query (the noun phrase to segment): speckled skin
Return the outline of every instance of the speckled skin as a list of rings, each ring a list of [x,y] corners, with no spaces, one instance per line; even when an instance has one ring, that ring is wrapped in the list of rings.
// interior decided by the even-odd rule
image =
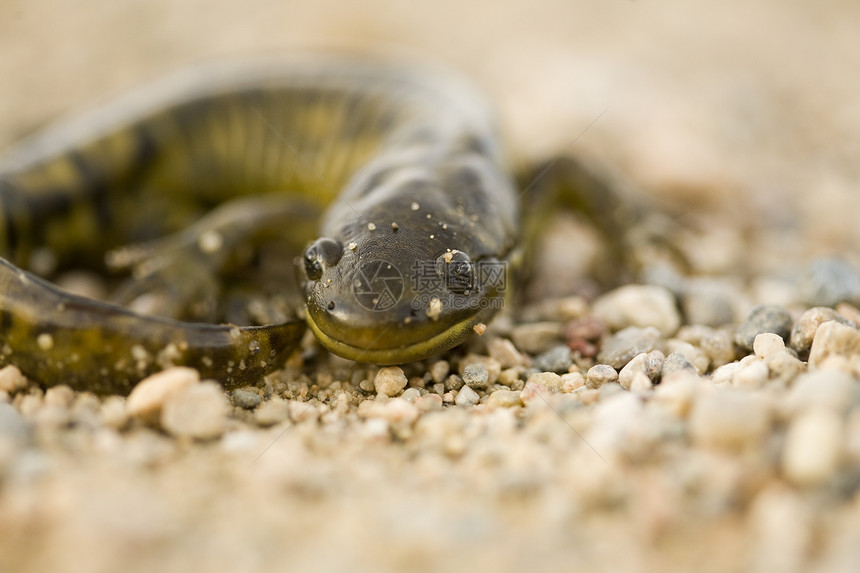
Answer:
[[[255,327],[193,323],[133,313],[121,307],[69,295],[25,271],[37,249],[48,246],[60,266],[99,266],[106,250],[178,230],[213,207],[236,198],[276,193],[326,206],[318,240],[297,260],[308,325],[328,350],[359,361],[392,364],[421,359],[457,345],[498,310],[505,284],[483,280],[474,270],[479,264],[502,265],[514,253],[519,225],[516,191],[503,163],[486,106],[458,81],[434,72],[354,62],[306,61],[211,66],[182,74],[27,139],[0,158],[0,268],[0,363],[15,363],[26,375],[46,384],[67,383],[78,389],[125,393],[143,377],[169,364],[189,365],[229,386],[244,385],[279,367],[299,342],[304,326],[298,318],[279,325]],[[401,278],[398,301],[371,309],[356,296],[356,270],[375,260],[395,268]],[[459,283],[414,280],[420,266]],[[184,254],[207,260],[202,248],[187,247]],[[284,264],[292,264],[294,253],[284,253]],[[292,224],[285,219],[276,224],[289,230]],[[234,236],[226,247],[235,248],[240,241]],[[229,230],[221,216],[219,234]]]

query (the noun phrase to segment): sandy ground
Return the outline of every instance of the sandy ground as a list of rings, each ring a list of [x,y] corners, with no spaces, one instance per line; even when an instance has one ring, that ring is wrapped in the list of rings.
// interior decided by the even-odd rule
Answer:
[[[856,570],[858,556],[846,532],[858,523],[852,470],[811,485],[777,462],[793,418],[781,406],[793,384],[758,386],[751,400],[766,400],[769,429],[751,448],[706,437],[678,410],[679,428],[693,436],[689,443],[671,438],[673,424],[642,415],[646,438],[627,428],[626,447],[606,437],[606,460],[585,446],[579,433],[637,408],[597,390],[566,412],[563,401],[542,409],[526,399],[512,410],[483,402],[474,412],[462,406],[376,411],[360,405],[365,395],[338,382],[338,361],[319,371],[310,370],[278,387],[290,413],[270,424],[235,406],[215,438],[197,439],[130,419],[123,403],[22,387],[4,396],[35,429],[34,443],[0,442],[0,568],[7,571],[218,570],[232,571],[299,570],[630,570]],[[40,0],[3,0],[0,11],[0,147],[53,118],[73,113],[176,67],[219,56],[321,50],[361,52],[438,62],[471,78],[495,101],[511,150],[526,161],[568,149],[620,172],[703,232],[689,240],[696,274],[726,279],[738,293],[737,322],[755,302],[792,303],[791,288],[778,278],[822,254],[857,264],[860,157],[860,4],[848,0],[691,3],[630,1],[439,2],[427,3],[255,0],[247,2],[91,1],[72,5]],[[843,413],[836,432],[850,461],[859,417]]]

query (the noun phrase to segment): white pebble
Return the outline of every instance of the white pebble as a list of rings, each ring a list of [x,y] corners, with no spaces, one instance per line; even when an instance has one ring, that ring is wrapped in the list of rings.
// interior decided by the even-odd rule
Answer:
[[[753,343],[753,350],[756,356],[763,359],[777,352],[781,352],[785,350],[785,344],[783,338],[774,333],[766,332],[765,333],[761,333],[756,336]]]
[[[476,404],[479,400],[479,395],[470,387],[464,385],[459,391],[454,401],[457,406],[470,406]]]
[[[255,419],[258,425],[263,426],[270,426],[281,422],[287,419],[289,415],[289,402],[277,397],[272,397],[271,399],[264,401],[258,406],[254,412]]]
[[[734,377],[742,367],[739,362],[731,362],[721,366],[714,371],[711,377],[713,382],[716,384],[728,384],[732,383]]]
[[[753,357],[756,361],[745,364],[741,363],[741,366],[734,375],[732,381],[733,385],[740,388],[754,389],[762,387],[768,381],[769,372],[766,364],[760,359]]]
[[[636,392],[641,392],[650,391],[653,387],[653,382],[645,373],[640,371],[635,373],[629,385],[629,390]]]
[[[838,371],[817,369],[803,374],[797,377],[790,391],[784,400],[784,406],[787,414],[793,415],[815,407],[829,408],[835,412],[842,413],[856,403],[860,397],[855,379],[849,374]]]
[[[739,449],[758,445],[770,429],[770,412],[761,398],[750,393],[727,389],[706,393],[699,393],[693,405],[690,416],[690,432],[695,442],[705,445]]]
[[[570,372],[561,375],[561,392],[568,393],[575,391],[577,389],[585,386],[585,378],[583,374],[579,372]]]
[[[526,381],[526,385],[534,385],[536,384],[541,385],[554,392],[559,392],[563,391],[563,383],[562,376],[551,372],[540,372],[531,374]]]
[[[161,425],[168,432],[178,437],[187,437],[201,439],[209,439],[218,437],[223,433],[226,427],[226,417],[229,407],[222,388],[215,382],[206,381],[189,386],[171,394],[165,401],[161,415]]]
[[[487,405],[494,407],[503,407],[507,408],[521,406],[523,405],[519,391],[507,390],[498,390],[489,395],[487,401]]]
[[[618,378],[618,372],[612,367],[605,364],[598,364],[590,367],[586,374],[586,385],[590,388],[598,388],[607,383],[617,382]]]
[[[28,381],[27,379],[15,365],[8,365],[0,369],[0,390],[11,393],[23,389],[27,387]]]
[[[374,381],[374,385],[378,393],[391,397],[398,395],[406,386],[408,381],[402,369],[398,367],[389,367],[381,368],[377,374]]]
[[[851,327],[835,321],[829,321],[820,325],[815,333],[810,350],[809,361],[810,366],[819,366],[829,357],[833,356],[848,357],[854,356],[860,353],[860,331]]]
[[[793,420],[787,432],[782,460],[782,468],[786,478],[798,485],[818,485],[828,480],[836,471],[840,462],[842,447],[842,419],[830,409],[816,408],[802,414]]]
[[[616,331],[631,326],[643,327],[652,326],[656,328],[665,336],[673,335],[680,325],[680,318],[675,299],[671,292],[664,287],[653,285],[627,285],[616,289],[600,297],[595,303],[593,309],[594,315],[607,323],[611,329]]]
[[[687,416],[699,386],[701,382],[696,374],[688,369],[676,372],[662,381],[660,385],[655,388],[654,400],[665,407],[677,417],[682,418]]]
[[[197,370],[185,367],[172,367],[148,377],[139,382],[132,390],[127,399],[126,408],[129,415],[143,420],[149,423],[157,423],[163,406],[168,397],[182,389],[198,383],[200,379]]]

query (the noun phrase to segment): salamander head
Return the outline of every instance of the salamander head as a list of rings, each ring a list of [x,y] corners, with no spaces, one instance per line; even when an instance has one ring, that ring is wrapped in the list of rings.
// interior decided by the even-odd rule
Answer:
[[[390,221],[387,228],[371,225],[346,245],[329,238],[319,239],[307,248],[300,262],[300,268],[307,307],[307,322],[323,346],[335,354],[362,362],[394,364],[418,360],[440,353],[461,343],[471,334],[476,323],[488,321],[501,307],[505,281],[505,268],[503,262],[486,258],[475,261],[466,252],[446,246],[446,234],[430,239],[425,230],[411,232],[407,226],[392,226]]]

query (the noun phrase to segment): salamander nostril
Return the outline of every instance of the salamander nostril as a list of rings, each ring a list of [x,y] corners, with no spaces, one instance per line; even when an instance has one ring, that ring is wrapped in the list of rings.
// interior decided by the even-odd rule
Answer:
[[[328,310],[330,310],[330,311],[335,309],[336,305],[334,301],[330,301],[327,306]]]
[[[332,239],[323,237],[311,244],[305,251],[303,257],[304,269],[309,280],[318,280],[322,277],[323,271],[336,265],[340,260],[343,254],[343,247],[341,243]]]

